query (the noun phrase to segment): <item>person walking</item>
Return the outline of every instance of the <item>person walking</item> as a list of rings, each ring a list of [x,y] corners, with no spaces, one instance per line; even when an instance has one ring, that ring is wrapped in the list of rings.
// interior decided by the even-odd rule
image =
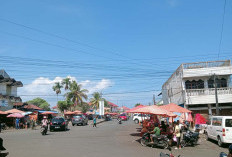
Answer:
[[[96,127],[96,115],[93,120],[93,127]]]
[[[21,128],[19,128],[20,119],[18,118],[16,118],[16,128],[17,130]]]
[[[176,136],[177,142],[177,147],[174,149],[181,149],[180,141],[181,135],[181,133],[179,125],[179,121],[175,122],[174,123],[174,135]]]

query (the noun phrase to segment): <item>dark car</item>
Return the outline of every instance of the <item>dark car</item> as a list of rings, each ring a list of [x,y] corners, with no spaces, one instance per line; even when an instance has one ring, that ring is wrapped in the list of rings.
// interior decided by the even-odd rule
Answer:
[[[50,131],[59,130],[66,131],[68,127],[68,122],[62,117],[56,117],[52,119],[50,123]]]
[[[91,114],[89,115],[88,116],[88,120],[93,120],[93,115]]]
[[[72,121],[72,123],[73,127],[75,125],[87,125],[88,123],[88,119],[85,115],[81,114],[78,115],[74,116],[73,115]]]

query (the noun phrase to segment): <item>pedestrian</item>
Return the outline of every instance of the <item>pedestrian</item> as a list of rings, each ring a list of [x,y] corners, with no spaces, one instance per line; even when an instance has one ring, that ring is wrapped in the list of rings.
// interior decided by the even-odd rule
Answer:
[[[19,127],[20,119],[18,118],[16,118],[16,129],[21,129]]]
[[[180,141],[181,135],[179,124],[179,121],[175,122],[174,123],[174,134],[176,138],[177,142],[176,140],[177,144],[177,147],[174,149],[181,149]]]
[[[96,115],[93,120],[93,127],[96,127]]]

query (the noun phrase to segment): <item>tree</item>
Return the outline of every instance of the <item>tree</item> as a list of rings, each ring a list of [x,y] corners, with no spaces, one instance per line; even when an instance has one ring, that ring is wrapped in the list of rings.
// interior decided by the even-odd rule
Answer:
[[[32,104],[37,106],[45,110],[50,110],[50,106],[47,101],[43,99],[38,97],[39,98],[36,98],[32,100],[27,101],[28,104]]]
[[[59,110],[63,113],[65,109],[66,111],[68,108],[67,101],[58,101],[57,106]]]
[[[85,94],[89,91],[86,89],[81,89],[82,86],[75,81],[72,81],[71,85],[70,83],[70,92],[68,92],[65,94],[67,101],[72,101],[74,106],[80,105],[79,106],[85,101],[82,100],[87,100],[88,98],[87,94]]]
[[[64,86],[65,90],[68,90],[70,88],[70,84],[71,84],[70,78],[66,77],[68,78],[63,79],[61,83],[61,84],[65,86],[65,88]]]
[[[57,96],[57,102],[58,100],[58,94],[61,94],[61,88],[63,88],[63,86],[59,83],[61,82],[56,82],[54,86],[52,87],[55,92],[56,92]]]
[[[140,105],[142,104],[138,103],[134,105],[136,106],[135,107],[139,106]]]
[[[94,106],[92,107],[95,107],[96,109],[99,108],[99,103],[102,99],[102,94],[98,92],[95,92],[91,95],[94,97],[90,99],[90,103]]]
[[[81,107],[81,109],[82,113],[86,113],[90,108],[89,104],[85,102],[82,102]]]

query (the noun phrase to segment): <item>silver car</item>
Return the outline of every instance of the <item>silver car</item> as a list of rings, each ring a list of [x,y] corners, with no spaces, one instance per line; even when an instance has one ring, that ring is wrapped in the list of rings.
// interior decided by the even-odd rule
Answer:
[[[73,115],[72,121],[72,123],[73,127],[75,125],[84,125],[82,126],[87,125],[88,125],[88,119],[85,115],[81,114],[78,115],[74,116]]]

